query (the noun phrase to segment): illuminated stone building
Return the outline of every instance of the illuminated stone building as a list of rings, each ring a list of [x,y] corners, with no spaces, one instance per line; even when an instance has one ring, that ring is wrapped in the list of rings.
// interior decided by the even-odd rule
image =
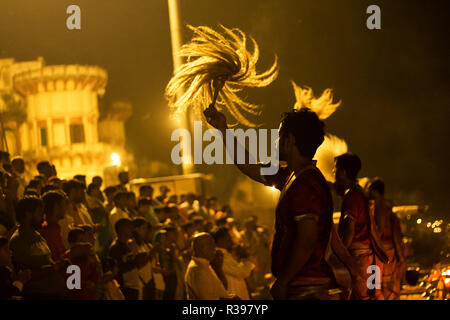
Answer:
[[[108,181],[111,174],[116,172],[121,165],[126,165],[130,157],[125,150],[124,122],[131,114],[131,105],[124,103],[114,104],[101,116],[99,112],[98,98],[104,95],[108,77],[106,70],[96,66],[72,65],[62,65],[46,66],[42,58],[28,62],[16,62],[12,59],[0,59],[0,92],[3,98],[2,111],[3,136],[11,155],[22,154],[34,170],[37,161],[48,160],[56,165],[59,177],[71,178],[76,174],[85,174],[89,180],[95,175],[105,176]],[[5,104],[6,96],[9,101],[9,106]],[[106,123],[99,122],[100,117]],[[18,109],[23,111],[22,116]],[[5,150],[6,145],[2,144]]]

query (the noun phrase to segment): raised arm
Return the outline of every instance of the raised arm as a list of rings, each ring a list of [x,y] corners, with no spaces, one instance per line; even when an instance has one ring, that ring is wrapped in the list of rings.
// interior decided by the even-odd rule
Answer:
[[[244,146],[240,145],[236,137],[233,136],[233,146],[234,150],[233,155],[233,163],[237,166],[240,171],[252,179],[258,182],[266,184],[265,178],[261,174],[261,164],[250,164],[250,161],[247,161],[243,164],[238,163],[237,159],[238,151],[238,147],[244,149],[245,157],[246,160],[250,159],[252,156]],[[226,131],[228,128],[225,115],[213,107],[213,108],[210,107],[204,111],[204,114],[208,123],[215,128],[219,130],[222,134],[222,138],[225,146],[226,144]]]

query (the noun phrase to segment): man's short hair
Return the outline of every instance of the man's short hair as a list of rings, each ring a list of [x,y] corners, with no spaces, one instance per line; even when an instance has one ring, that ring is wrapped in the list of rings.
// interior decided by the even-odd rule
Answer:
[[[25,163],[23,158],[19,156],[17,156],[12,159],[11,164],[12,164],[15,169],[17,165],[24,165]]]
[[[125,192],[128,199],[129,198],[135,198],[136,196],[134,192],[132,191],[127,191]]]
[[[126,176],[124,175],[129,175],[129,172],[127,171],[122,171],[118,173],[118,177],[120,181],[120,178]]]
[[[44,194],[48,192],[53,191],[60,190],[57,186],[49,184],[45,185],[41,190],[41,194]]]
[[[85,232],[85,230],[83,228],[79,227],[75,227],[70,230],[68,234],[68,242],[72,244],[78,242],[78,238],[84,234]]]
[[[209,233],[205,232],[201,232],[196,234],[191,237],[192,248],[194,252],[194,255],[198,253],[199,245],[200,241],[205,240],[203,239],[211,238],[214,242],[214,238]]]
[[[336,165],[337,168],[341,168],[345,170],[349,179],[353,180],[357,180],[356,179],[361,168],[361,161],[359,157],[355,154],[351,153],[346,153],[339,156],[335,157]]]
[[[29,213],[35,212],[38,208],[42,208],[43,206],[43,201],[39,198],[35,196],[26,196],[20,200],[17,204],[16,209],[16,219],[21,225],[25,220],[26,214]]]
[[[44,211],[46,215],[51,215],[53,212],[55,206],[68,198],[65,194],[60,191],[48,191],[42,197],[44,205]]]
[[[90,183],[87,188],[87,194],[89,195],[93,195],[91,194],[95,191],[94,190],[98,188],[98,187],[99,186],[94,183]]]
[[[216,229],[211,233],[211,234],[214,239],[216,243],[221,239],[222,239],[226,236],[229,235],[229,229],[225,227],[220,227]]]
[[[115,194],[113,199],[114,203],[116,203],[122,199],[123,198],[127,198],[128,196],[127,192],[120,191]]]
[[[323,143],[325,134],[324,129],[324,123],[318,118],[317,114],[306,108],[302,108],[302,109],[284,113],[282,115],[280,135],[290,133],[295,137],[295,144],[301,155],[309,159],[313,158],[318,147]]]
[[[74,176],[73,179],[83,182],[85,181],[86,177],[87,176],[80,174],[78,174]]]
[[[381,179],[377,178],[370,184],[369,189],[377,192],[382,195],[384,195],[385,189],[385,185],[383,181]]]
[[[84,189],[85,187],[83,183],[77,180],[73,179],[70,180],[65,182],[64,182],[62,186],[63,191],[68,195],[69,195],[72,190],[77,189]]]
[[[109,197],[114,194],[117,190],[117,188],[113,186],[109,186],[104,189],[105,196]]]
[[[41,184],[40,180],[36,179],[31,179],[28,184],[28,187],[34,189],[38,188]]]
[[[51,169],[51,165],[49,161],[40,161],[37,165],[37,169],[39,173],[43,173],[47,167],[50,167]]]
[[[131,220],[126,218],[122,218],[117,221],[114,227],[117,235],[121,234],[122,231],[124,227],[129,226],[133,227],[133,224]]]
[[[10,156],[9,152],[5,151],[0,151],[0,161],[5,162],[9,162]]]
[[[152,186],[148,185],[143,185],[139,187],[139,193],[141,194],[145,192],[147,190],[155,191],[154,190],[154,188]]]
[[[92,183],[96,184],[98,182],[103,182],[103,178],[102,180],[101,176],[94,176],[92,179]]]
[[[147,222],[144,218],[140,217],[139,217],[132,219],[132,223],[134,228],[138,228],[142,226],[143,225],[147,224]]]

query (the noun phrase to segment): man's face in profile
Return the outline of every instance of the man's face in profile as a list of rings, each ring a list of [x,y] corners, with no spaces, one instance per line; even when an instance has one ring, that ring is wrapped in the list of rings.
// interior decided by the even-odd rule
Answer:
[[[336,165],[334,171],[333,169],[335,176],[335,181],[334,186],[338,195],[342,196],[345,194],[346,188],[345,179],[346,181],[346,173],[344,169],[339,167],[336,167]]]
[[[31,221],[33,228],[37,230],[37,229],[41,228],[44,221],[43,207],[39,207],[33,212],[32,217],[32,221]]]
[[[279,150],[279,160],[282,161],[287,161],[286,141],[286,134],[282,127],[283,126],[282,122],[279,127],[279,138],[278,140],[277,147]]]
[[[119,179],[121,183],[126,184],[129,182],[129,176],[128,172],[124,172],[120,174]]]

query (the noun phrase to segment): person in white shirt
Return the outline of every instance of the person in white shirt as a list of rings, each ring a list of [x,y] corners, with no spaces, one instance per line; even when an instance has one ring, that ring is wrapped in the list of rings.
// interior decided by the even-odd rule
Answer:
[[[118,192],[114,197],[114,202],[115,206],[112,210],[109,219],[110,219],[111,233],[112,234],[114,240],[117,236],[117,234],[115,228],[115,224],[121,219],[130,219],[128,212],[126,208],[127,202],[127,193],[125,192]]]
[[[68,238],[68,233],[74,226],[79,225],[90,225],[96,230],[96,226],[93,222],[87,209],[83,204],[85,197],[85,190],[84,185],[80,182],[73,179],[65,182],[62,186],[63,190],[66,194],[70,201],[70,206],[67,207],[67,211],[63,219],[59,220],[59,224],[61,228],[62,235],[64,244],[67,248],[69,247]]]
[[[250,300],[249,290],[245,279],[249,277],[256,265],[245,259],[239,263],[232,254],[231,251],[234,245],[229,229],[225,227],[220,227],[212,234],[217,247],[223,254],[223,265],[222,269],[227,281],[227,289],[230,294],[234,294],[238,296],[243,300]]]
[[[216,258],[216,249],[213,237],[207,233],[199,233],[194,236],[192,243],[194,254],[189,264],[186,272],[185,279],[188,300],[208,300],[231,299],[236,299],[237,297],[228,293],[223,284],[213,269],[210,263]]]

